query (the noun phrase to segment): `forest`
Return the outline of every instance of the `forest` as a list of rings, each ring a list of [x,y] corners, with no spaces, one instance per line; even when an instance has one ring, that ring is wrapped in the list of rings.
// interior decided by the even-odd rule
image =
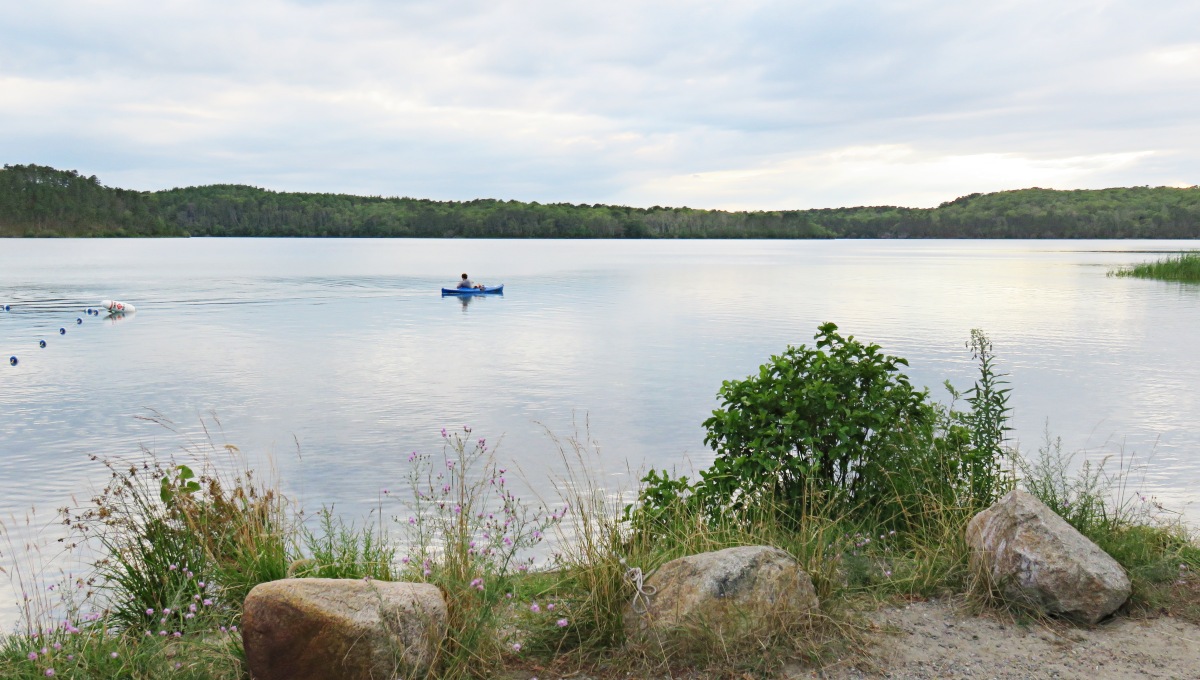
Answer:
[[[0,237],[170,237],[199,236],[286,237],[581,238],[1095,238],[1200,239],[1200,188],[1138,187],[1091,190],[1057,190],[1033,188],[965,196],[930,209],[887,206],[775,211],[729,211],[655,206],[648,208],[595,204],[548,204],[492,199],[441,201],[404,197],[357,196],[342,194],[278,192],[244,185],[215,185],[146,192],[107,187],[94,176],[37,165],[5,165],[0,172]]]

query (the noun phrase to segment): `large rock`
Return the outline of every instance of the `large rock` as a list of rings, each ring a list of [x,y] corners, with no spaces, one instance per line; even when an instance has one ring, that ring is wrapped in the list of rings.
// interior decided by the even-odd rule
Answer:
[[[649,602],[640,597],[625,611],[625,625],[628,633],[635,637],[650,632],[659,634],[696,628],[722,635],[735,635],[759,632],[792,622],[820,606],[811,579],[790,554],[777,548],[765,546],[744,546],[679,558],[665,564],[645,581],[645,592],[650,593]]]
[[[1031,494],[1016,489],[971,519],[966,528],[966,540],[972,550],[971,563],[978,573],[986,574],[1003,595],[1016,602],[1037,608],[1045,613],[1092,624],[1115,611],[1128,599],[1132,587],[1121,565]]]
[[[377,680],[419,676],[428,668],[438,644],[446,634],[448,608],[438,587],[428,584],[332,579],[286,579],[257,585],[245,599],[242,626],[243,642],[249,670],[255,680]]]

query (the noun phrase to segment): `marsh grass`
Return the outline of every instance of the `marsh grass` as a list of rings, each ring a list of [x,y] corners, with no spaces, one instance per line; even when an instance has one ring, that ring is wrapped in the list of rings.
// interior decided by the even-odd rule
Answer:
[[[1170,256],[1154,262],[1149,262],[1116,269],[1109,272],[1109,276],[1144,278],[1180,282],[1200,282],[1200,251],[1190,251],[1174,256]]]

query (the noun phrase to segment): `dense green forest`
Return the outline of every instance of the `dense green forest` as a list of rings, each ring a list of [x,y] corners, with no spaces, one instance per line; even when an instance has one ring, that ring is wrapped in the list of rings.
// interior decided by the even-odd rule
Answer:
[[[0,172],[0,236],[62,237],[77,236],[251,236],[583,238],[1200,238],[1200,188],[1142,187],[1065,191],[1036,188],[966,196],[934,208],[866,207],[786,211],[733,212],[685,208],[527,203],[488,199],[461,202],[309,193],[284,193],[237,185],[214,185],[145,193],[106,187],[97,178],[37,165],[6,165]]]

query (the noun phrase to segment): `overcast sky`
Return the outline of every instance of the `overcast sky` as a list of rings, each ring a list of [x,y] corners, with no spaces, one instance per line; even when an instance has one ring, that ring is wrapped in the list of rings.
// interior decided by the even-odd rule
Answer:
[[[969,193],[1030,187],[1079,188],[1200,184],[1200,3],[1195,0],[851,0],[835,1],[567,0],[330,0],[10,0],[0,10],[0,163],[38,163],[97,175],[105,185],[147,190],[216,183],[244,183],[271,189],[452,199],[495,198],[557,202],[771,209],[887,204],[926,207]]]

